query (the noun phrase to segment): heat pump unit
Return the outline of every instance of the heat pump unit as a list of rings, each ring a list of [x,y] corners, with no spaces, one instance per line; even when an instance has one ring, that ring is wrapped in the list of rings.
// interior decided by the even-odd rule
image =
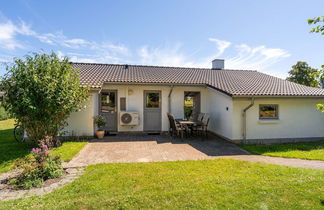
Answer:
[[[119,121],[120,121],[120,125],[127,126],[131,126],[138,125],[139,123],[139,113],[137,112],[120,112],[120,116]]]

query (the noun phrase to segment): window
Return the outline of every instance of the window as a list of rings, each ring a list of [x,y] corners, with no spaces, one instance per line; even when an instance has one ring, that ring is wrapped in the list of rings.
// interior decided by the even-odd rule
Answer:
[[[101,111],[104,112],[116,111],[116,92],[110,91],[112,92],[106,92],[101,94]]]
[[[124,97],[120,97],[120,111],[126,111],[126,98]]]
[[[146,93],[146,108],[159,108],[159,103],[160,101],[159,97],[160,99],[160,94],[156,92],[149,92],[151,93]]]
[[[259,105],[259,119],[277,119],[279,118],[278,113],[278,105],[270,104],[266,104],[268,105]]]

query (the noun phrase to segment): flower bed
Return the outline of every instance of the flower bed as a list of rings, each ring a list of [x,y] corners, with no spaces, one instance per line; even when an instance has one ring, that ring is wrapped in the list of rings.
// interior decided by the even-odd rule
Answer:
[[[21,159],[15,164],[15,168],[19,171],[18,175],[10,179],[9,182],[13,188],[18,189],[28,189],[34,187],[40,187],[45,181],[50,179],[59,178],[64,172],[63,168],[61,163],[60,156],[53,157],[48,150],[48,147],[45,145],[41,145],[40,148],[32,148],[31,155]]]

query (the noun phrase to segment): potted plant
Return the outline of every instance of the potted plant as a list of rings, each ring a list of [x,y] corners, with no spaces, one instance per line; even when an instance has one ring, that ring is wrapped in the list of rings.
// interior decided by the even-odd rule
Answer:
[[[106,125],[106,121],[104,117],[100,115],[98,115],[94,117],[94,123],[97,127],[98,128],[96,132],[96,136],[98,139],[102,139],[103,138],[105,133],[104,129],[101,128],[104,127]]]

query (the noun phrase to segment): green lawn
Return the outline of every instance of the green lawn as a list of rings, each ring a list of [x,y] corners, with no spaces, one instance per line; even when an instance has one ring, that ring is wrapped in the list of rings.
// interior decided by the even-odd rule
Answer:
[[[0,209],[122,209],[182,209],[186,208],[211,209],[324,209],[324,196],[323,191],[324,171],[307,169],[292,168],[281,166],[246,162],[227,159],[217,159],[213,160],[143,163],[122,163],[93,165],[86,168],[85,174],[72,183],[50,194],[0,203]]]
[[[284,144],[262,145],[241,145],[241,147],[245,149],[254,154],[270,156],[284,157],[291,158],[309,159],[312,160],[323,160],[324,162],[324,142],[320,142],[316,143],[298,143]]]
[[[4,172],[9,171],[15,161],[20,158],[24,157],[29,154],[32,147],[36,147],[34,143],[18,143],[15,141],[13,136],[14,120],[8,120],[0,121],[0,173]],[[62,161],[67,161],[71,159],[75,155],[86,145],[86,142],[64,142],[62,146],[53,150],[52,149],[53,154],[61,155]]]
[[[62,146],[61,146],[57,148],[52,149],[51,151],[53,155],[59,155],[61,156],[61,160],[66,162],[71,160],[87,143],[88,142],[63,142]]]

